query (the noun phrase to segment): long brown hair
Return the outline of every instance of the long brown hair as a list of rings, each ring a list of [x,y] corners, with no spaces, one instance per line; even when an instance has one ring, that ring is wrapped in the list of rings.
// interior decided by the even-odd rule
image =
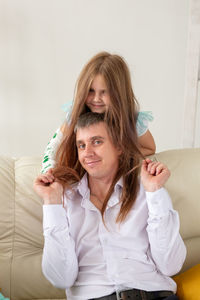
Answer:
[[[138,111],[138,103],[135,97],[132,89],[130,73],[127,64],[121,56],[105,52],[101,52],[92,58],[83,69],[78,79],[75,91],[75,97],[69,126],[67,126],[64,132],[62,141],[56,155],[57,164],[55,170],[55,175],[65,186],[78,181],[78,177],[81,179],[85,172],[78,160],[76,145],[76,137],[74,131],[78,118],[90,109],[86,107],[85,102],[93,80],[96,75],[102,75],[109,91],[111,100],[108,111],[105,114],[105,120],[113,141],[118,144],[123,154],[120,159],[119,165],[119,169],[107,195],[101,212],[103,216],[109,199],[112,193],[117,180],[122,176],[124,182],[121,200],[121,208],[116,220],[116,222],[121,222],[125,219],[133,204],[136,198],[138,190],[138,185],[139,163],[142,155],[138,147],[138,139],[136,129],[136,122]],[[73,170],[73,176],[69,177],[69,170]],[[64,178],[66,174],[66,181]]]

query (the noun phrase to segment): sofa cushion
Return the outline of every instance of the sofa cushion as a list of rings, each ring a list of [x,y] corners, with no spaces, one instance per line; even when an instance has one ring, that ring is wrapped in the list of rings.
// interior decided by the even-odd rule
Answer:
[[[41,265],[43,246],[42,219],[42,201],[35,193],[33,189],[33,182],[40,171],[41,165],[41,159],[37,157],[24,157],[17,159],[13,159],[6,157],[0,157],[0,202],[1,212],[0,225],[0,258],[1,282],[2,293],[13,300],[44,299],[66,299],[64,291],[56,288],[51,285],[42,274]]]
[[[165,186],[171,196],[174,208],[179,212],[180,220],[180,232],[187,248],[187,256],[182,271],[184,271],[200,262],[200,203],[199,199],[200,183],[200,148],[191,148],[189,149],[181,149],[164,151],[153,156],[158,160],[166,164],[171,171],[171,175]]]

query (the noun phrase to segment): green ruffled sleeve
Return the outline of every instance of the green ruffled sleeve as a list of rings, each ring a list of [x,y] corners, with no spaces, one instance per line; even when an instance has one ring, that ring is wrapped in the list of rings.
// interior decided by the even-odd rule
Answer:
[[[49,169],[54,167],[56,162],[55,159],[55,155],[58,148],[61,142],[63,135],[59,127],[57,130],[50,141],[46,147],[45,152],[43,158],[42,164],[42,168],[41,173],[46,173]]]

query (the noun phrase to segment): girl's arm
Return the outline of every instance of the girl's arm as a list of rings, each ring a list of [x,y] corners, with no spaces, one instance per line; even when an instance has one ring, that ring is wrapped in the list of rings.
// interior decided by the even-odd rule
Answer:
[[[139,146],[140,146],[140,150],[144,156],[146,156],[154,154],[156,150],[156,146],[154,140],[154,139],[148,128],[149,124],[149,122],[153,121],[153,116],[151,111],[140,111],[138,114],[136,124],[136,128],[138,136]]]
[[[64,130],[67,125],[66,121],[60,128],[58,128],[50,141],[47,145],[45,151],[43,158],[42,164],[42,168],[41,173],[46,173],[47,171],[55,166],[55,158],[56,152],[61,142],[63,135]]]
[[[146,156],[154,154],[156,150],[156,147],[154,139],[150,131],[148,130],[141,136],[139,136],[139,142],[140,150],[144,156]]]

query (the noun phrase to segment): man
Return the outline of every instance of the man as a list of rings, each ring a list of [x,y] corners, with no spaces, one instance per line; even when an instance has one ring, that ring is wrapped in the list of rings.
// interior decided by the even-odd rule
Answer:
[[[70,189],[64,189],[54,173],[37,176],[35,183],[35,190],[43,199],[44,222],[43,220],[45,242],[44,246],[42,266],[44,275],[54,285],[60,288],[66,289],[67,299],[78,300],[97,299],[104,300],[127,299],[175,299],[176,284],[170,277],[180,270],[184,261],[186,253],[185,247],[179,233],[179,220],[178,213],[173,210],[170,198],[163,186],[171,174],[164,164],[147,159],[142,162],[141,173],[141,183],[136,177],[135,182],[136,197],[132,197],[126,178],[129,174],[121,169],[125,157],[107,125],[103,115],[90,112],[80,117],[75,130],[78,159],[82,167],[86,172],[79,182],[72,185]],[[130,169],[129,173],[134,173],[136,169]]]

